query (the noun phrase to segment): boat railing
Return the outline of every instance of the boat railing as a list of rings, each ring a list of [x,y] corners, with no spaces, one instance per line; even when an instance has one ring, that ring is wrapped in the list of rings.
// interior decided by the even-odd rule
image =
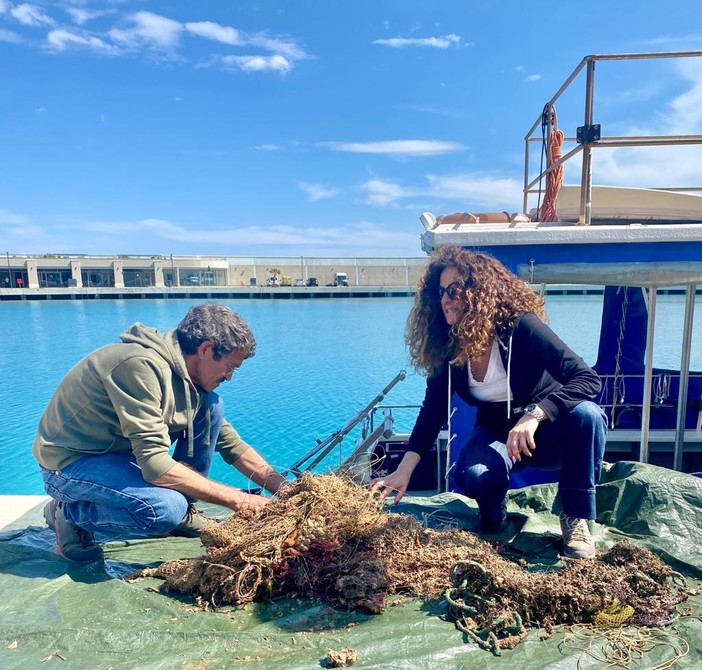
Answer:
[[[347,422],[341,429],[334,431],[326,438],[322,440],[317,439],[317,444],[308,452],[286,470],[297,477],[306,471],[311,471],[323,461],[335,448],[339,448],[339,463],[340,467],[350,459],[354,459],[369,449],[371,445],[384,435],[392,434],[393,418],[391,412],[385,415],[383,422],[378,428],[371,424],[371,417],[375,415],[376,409],[395,385],[406,378],[406,371],[403,369],[359,412]],[[344,460],[343,455],[343,443],[347,437],[357,426],[361,426],[361,436],[357,438],[355,448],[351,455]]]
[[[647,373],[613,373],[599,374],[602,384],[602,391],[597,401],[608,417],[608,443],[639,442],[642,418],[648,408],[650,415],[649,439],[651,443],[675,443],[679,408],[679,387],[684,378],[678,370],[659,370],[652,375],[652,388],[649,402],[644,402]],[[683,438],[685,449],[699,449],[702,442],[702,393],[699,397],[688,394],[682,414],[685,418]],[[397,421],[399,411],[410,410],[415,417],[420,408],[418,404],[392,404],[378,403],[369,412],[369,432],[377,431],[378,415],[382,416],[381,428],[390,414]],[[688,383],[698,389],[702,389],[702,372],[689,372]],[[394,436],[408,437],[409,431],[395,432]]]
[[[610,430],[635,429],[640,430],[641,422],[647,405],[650,413],[650,431],[658,431],[656,441],[661,441],[662,430],[670,434],[677,427],[680,400],[679,389],[684,376],[675,371],[662,371],[654,374],[651,395],[645,403],[644,387],[647,377],[645,373],[636,374],[628,373],[599,374],[602,381],[602,391],[598,402],[608,416]],[[702,397],[693,397],[688,393],[681,411],[685,440],[694,439],[698,441],[695,435],[691,435],[691,431],[699,433],[702,440]],[[702,372],[689,372],[688,383],[698,389],[702,388]]]
[[[540,198],[544,192],[543,181],[572,158],[582,153],[582,169],[580,199],[579,225],[590,225],[592,216],[592,150],[603,147],[614,148],[702,144],[702,135],[691,134],[679,135],[664,135],[608,136],[603,134],[601,124],[595,123],[595,71],[597,63],[603,61],[627,61],[653,59],[692,58],[702,57],[702,51],[679,51],[675,52],[662,52],[588,55],[583,59],[550,100],[525,136],[524,180],[523,189],[523,211],[528,212],[529,196],[535,194]],[[535,142],[550,146],[555,128],[555,104],[584,70],[585,74],[585,96],[583,125],[577,128],[576,136],[565,136],[563,141],[574,142],[578,145],[545,167],[541,165],[538,174],[532,178],[530,168],[531,164],[530,145]],[[702,191],[702,187],[657,187],[678,191]]]

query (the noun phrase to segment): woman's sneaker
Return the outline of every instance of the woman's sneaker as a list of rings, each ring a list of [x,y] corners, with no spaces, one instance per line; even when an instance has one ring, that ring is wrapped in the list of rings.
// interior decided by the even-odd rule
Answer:
[[[590,533],[587,520],[560,514],[560,523],[563,539],[563,552],[566,557],[578,559],[587,558],[593,558],[596,554],[595,544]]]
[[[55,532],[57,552],[65,559],[77,562],[91,562],[104,559],[103,549],[96,543],[92,534],[68,522],[64,517],[60,503],[53,499],[44,506],[43,514],[48,526]]]
[[[168,533],[168,535],[178,537],[187,537],[192,538],[200,536],[204,528],[212,524],[219,523],[214,519],[208,517],[201,512],[194,504],[190,503],[183,519],[175,528]]]

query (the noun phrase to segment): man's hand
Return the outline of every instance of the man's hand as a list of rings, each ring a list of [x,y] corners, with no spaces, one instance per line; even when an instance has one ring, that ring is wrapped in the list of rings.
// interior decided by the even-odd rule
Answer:
[[[153,484],[178,491],[183,494],[194,499],[217,504],[228,508],[234,511],[238,511],[248,508],[258,508],[267,505],[270,499],[257,495],[251,494],[233,487],[211,480],[194,471],[182,463],[176,462],[170,470],[152,482]]]
[[[235,511],[242,511],[246,509],[253,509],[265,507],[272,499],[257,495],[243,492],[243,497]]]
[[[508,456],[514,461],[521,461],[522,454],[527,457],[531,457],[532,453],[536,447],[534,436],[539,424],[538,420],[533,416],[524,414],[511,430],[508,435],[506,445]]]

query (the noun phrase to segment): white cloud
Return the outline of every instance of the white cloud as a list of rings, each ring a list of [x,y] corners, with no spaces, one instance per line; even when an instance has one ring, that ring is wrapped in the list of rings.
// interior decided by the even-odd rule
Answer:
[[[417,234],[399,233],[385,225],[381,226],[364,221],[346,224],[336,227],[295,226],[291,225],[250,226],[203,229],[181,226],[165,220],[147,219],[134,222],[95,222],[84,225],[85,232],[89,232],[92,244],[98,243],[102,248],[110,247],[112,253],[117,253],[110,235],[122,241],[128,234],[130,241],[129,253],[145,253],[144,245],[148,244],[151,251],[163,246],[163,240],[184,245],[191,254],[193,249],[202,250],[207,254],[214,246],[222,254],[232,251],[239,253],[264,253],[268,255],[290,255],[292,247],[307,255],[327,255],[362,256],[387,255],[387,250],[392,250],[392,255],[416,255],[418,246]],[[135,250],[133,240],[138,240],[143,248]]]
[[[113,39],[129,47],[133,48],[143,45],[154,48],[169,50],[175,49],[178,45],[180,36],[185,27],[179,22],[160,15],[145,11],[140,11],[127,17],[131,27],[123,29],[113,28],[109,33]]]
[[[172,61],[181,59],[177,54],[183,33],[210,40],[229,47],[256,47],[270,53],[240,55],[215,53],[209,60],[198,64],[204,68],[218,63],[229,69],[250,72],[278,72],[284,74],[292,70],[296,61],[310,58],[294,39],[284,36],[273,36],[263,32],[250,34],[233,27],[210,21],[181,22],[150,11],[139,11],[127,15],[117,24],[102,32],[87,29],[86,24],[96,18],[113,14],[115,9],[96,10],[88,9],[87,3],[76,2],[63,8],[73,20],[73,27],[61,26],[49,31],[46,44],[50,52],[58,53],[74,48],[86,48],[97,52],[127,55],[145,50],[149,57]],[[13,5],[7,0],[0,0],[0,14],[9,12],[21,23],[31,26],[56,26],[56,22],[38,6],[28,3]],[[0,42],[24,43],[24,38],[13,32],[0,27]]]
[[[540,80],[543,77],[539,74],[533,74],[526,77],[525,81],[530,82],[532,82]]]
[[[44,13],[40,7],[28,3],[24,3],[10,8],[9,12],[14,18],[24,25],[38,27],[48,25],[54,25],[55,21],[51,17]]]
[[[302,182],[297,183],[301,189],[307,194],[310,201],[316,201],[331,198],[337,195],[339,192],[339,188],[330,187],[320,184]]]
[[[25,225],[28,221],[28,216],[13,213],[5,209],[0,209],[0,225],[15,226],[21,226]]]
[[[401,199],[414,196],[415,192],[405,189],[397,184],[386,180],[376,179],[368,181],[362,185],[361,189],[367,193],[367,203],[378,206],[387,206],[394,205]]]
[[[65,8],[65,10],[77,25],[81,26],[95,19],[112,13],[112,10],[90,10],[77,7],[69,6]]]
[[[43,113],[47,112],[47,108],[45,107],[39,107],[35,109],[36,114],[37,113]]]
[[[291,70],[293,66],[291,62],[281,55],[265,56],[233,56],[224,56],[219,59],[222,64],[233,69],[240,69],[246,72],[258,72],[271,71],[278,72],[285,74]]]
[[[60,52],[72,47],[84,47],[96,51],[109,54],[116,54],[118,51],[116,47],[103,41],[102,39],[91,35],[85,36],[62,29],[57,29],[49,32],[47,36],[47,44],[52,51]]]
[[[393,48],[416,47],[428,47],[444,49],[460,44],[461,36],[454,34],[450,34],[438,37],[416,38],[402,38],[398,37],[374,40],[372,43]]]
[[[513,178],[498,176],[489,176],[481,172],[441,176],[431,175],[426,176],[426,184],[422,186],[406,187],[389,180],[377,179],[369,180],[360,187],[366,195],[366,202],[378,206],[398,206],[408,199],[426,200],[439,201],[454,200],[460,202],[449,206],[458,207],[481,207],[490,211],[494,209],[499,211],[506,208],[520,209],[522,183]]]
[[[25,224],[17,227],[10,228],[9,233],[23,242],[27,239],[32,241],[46,234],[46,230],[40,226]]]
[[[643,147],[608,149],[601,148],[593,151],[593,183],[648,187],[670,187],[699,186],[702,181],[702,164],[699,159],[699,145],[663,147]],[[674,67],[690,84],[688,90],[671,100],[665,107],[663,112],[656,113],[648,123],[629,127],[625,134],[637,136],[654,135],[689,135],[702,134],[702,62],[698,59],[682,60]],[[578,170],[569,170],[566,164],[566,174],[569,181],[580,181]]]
[[[185,28],[193,34],[226,44],[234,46],[238,46],[245,43],[239,31],[233,27],[223,26],[214,22],[206,21],[204,22],[193,22],[185,23]]]
[[[24,42],[23,38],[18,34],[12,31],[0,28],[0,42],[4,42],[11,43],[20,44]]]
[[[506,208],[512,209],[521,207],[522,183],[516,179],[510,177],[492,176],[480,172],[452,175],[428,175],[429,193],[432,197],[454,199],[489,208],[495,208],[499,211]],[[511,202],[513,207],[508,207]]]
[[[390,140],[388,141],[366,142],[330,142],[320,143],[320,146],[325,146],[336,151],[357,153],[380,154],[395,156],[436,156],[465,150],[467,147],[457,142],[433,140]]]
[[[264,151],[272,152],[280,150],[282,148],[278,145],[272,144],[263,144],[255,147],[257,150]]]
[[[272,37],[266,34],[259,33],[247,36],[247,43],[251,45],[260,47],[273,53],[280,54],[294,61],[305,59],[309,57],[294,41]]]

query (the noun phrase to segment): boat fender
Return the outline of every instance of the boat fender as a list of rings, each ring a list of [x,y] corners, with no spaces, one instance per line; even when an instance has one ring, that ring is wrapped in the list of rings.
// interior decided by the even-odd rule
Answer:
[[[420,216],[420,220],[424,226],[426,230],[433,230],[437,224],[437,220],[435,216],[430,212],[425,212]]]

